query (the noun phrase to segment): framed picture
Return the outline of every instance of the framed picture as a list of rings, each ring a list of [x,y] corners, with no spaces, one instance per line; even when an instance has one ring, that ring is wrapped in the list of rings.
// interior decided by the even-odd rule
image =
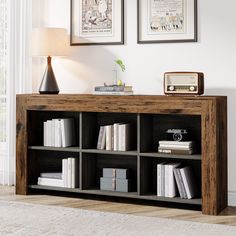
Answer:
[[[138,43],[166,43],[189,42],[197,42],[197,0],[138,0]]]
[[[109,45],[124,44],[124,0],[71,0],[71,13],[70,26],[71,30],[70,35],[70,45]]]

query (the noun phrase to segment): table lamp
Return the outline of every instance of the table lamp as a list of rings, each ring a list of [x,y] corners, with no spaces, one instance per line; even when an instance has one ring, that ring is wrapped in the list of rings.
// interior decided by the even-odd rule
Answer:
[[[51,61],[51,57],[60,56],[64,56],[68,55],[68,40],[67,33],[66,29],[58,28],[34,28],[32,34],[32,56],[39,57],[47,57],[47,66],[44,74],[42,80],[39,90],[39,94],[58,94],[59,90],[57,82],[52,68]]]

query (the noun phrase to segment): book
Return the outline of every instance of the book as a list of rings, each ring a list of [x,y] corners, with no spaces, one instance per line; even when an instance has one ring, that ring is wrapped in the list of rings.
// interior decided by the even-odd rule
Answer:
[[[63,159],[62,162],[62,175],[63,183],[64,183],[63,185],[64,187],[68,187],[68,159]]]
[[[196,186],[194,182],[194,178],[192,168],[189,166],[185,167],[184,167],[180,169],[181,176],[183,180],[184,186],[187,196],[188,200],[189,199],[193,198],[196,194]]]
[[[78,159],[76,158],[71,158],[72,163],[70,164],[72,164],[71,168],[72,166],[71,171],[72,172],[71,175],[72,179],[71,184],[71,188],[77,188],[79,184],[78,179],[79,181],[78,165]]]
[[[51,138],[52,134],[52,120],[48,120],[46,125],[47,127],[47,133],[46,131],[47,135],[46,133],[47,137],[47,146],[50,147],[52,146],[52,136]]]
[[[128,92],[132,91],[132,86],[119,86],[114,85],[110,86],[97,86],[93,89],[97,92]]]
[[[62,173],[60,172],[53,172],[49,173],[40,173],[40,177],[45,178],[58,179],[62,179]]]
[[[168,165],[168,189],[169,187],[168,193],[168,197],[172,198],[176,196],[177,192],[177,188],[174,175],[174,169],[182,164],[180,163],[173,163]]]
[[[194,154],[194,150],[190,149],[191,150],[176,149],[168,149],[158,148],[158,152],[160,153],[169,154],[184,155],[190,155]]]
[[[118,129],[119,135],[119,150],[122,151],[126,151],[130,150],[130,142],[131,140],[130,141],[131,136],[130,138],[131,133],[130,128],[131,130],[131,124],[129,123],[125,123],[127,124],[120,124]]]
[[[73,118],[69,118],[65,119],[61,119],[60,125],[61,124],[62,147],[67,147],[76,145],[75,144],[75,123]]]
[[[165,188],[165,166],[166,162],[164,162],[157,165],[157,196],[162,197],[163,197],[165,193],[164,190],[165,192],[164,186]]]
[[[113,141],[112,143],[113,130],[112,132],[113,128],[113,125],[109,125],[105,126],[105,128],[106,132],[105,130],[106,140],[106,150],[114,150],[112,149],[113,143],[112,145]]]
[[[115,123],[113,126],[114,133],[113,131],[114,139],[113,137],[114,145],[114,151],[118,151],[120,150],[119,143],[119,127],[120,123]]]
[[[184,186],[182,178],[180,172],[180,168],[175,168],[174,170],[174,174],[177,185],[180,195],[180,197],[185,199],[186,197],[187,199],[187,196]]]
[[[173,146],[190,147],[195,143],[192,141],[167,141],[161,140],[160,142],[159,140],[159,145],[162,146],[170,146],[168,145]]]
[[[67,173],[67,186],[68,188],[72,188],[72,158],[68,158],[68,162]]]
[[[47,135],[47,121],[46,121],[44,122],[43,123],[43,130],[44,134],[43,132],[44,136],[44,142],[43,140],[44,146],[48,146]]]
[[[38,180],[38,185],[45,186],[61,187],[64,187],[64,183],[62,179],[58,179],[46,178],[39,177]]]
[[[133,92],[132,91],[124,92],[126,91],[122,92],[109,92],[103,91],[105,92],[99,91],[95,91],[94,90],[93,95],[133,95]]]
[[[105,126],[101,126],[99,132],[98,140],[97,145],[97,149],[101,150],[105,148],[106,135],[105,134]]]

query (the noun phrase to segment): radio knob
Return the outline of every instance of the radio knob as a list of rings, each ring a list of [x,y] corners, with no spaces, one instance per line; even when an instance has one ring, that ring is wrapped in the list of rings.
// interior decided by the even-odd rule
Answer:
[[[189,89],[191,90],[189,91],[195,91],[195,87],[193,86],[192,85]]]
[[[174,89],[174,86],[169,86],[169,90],[172,91],[174,91],[175,87]]]

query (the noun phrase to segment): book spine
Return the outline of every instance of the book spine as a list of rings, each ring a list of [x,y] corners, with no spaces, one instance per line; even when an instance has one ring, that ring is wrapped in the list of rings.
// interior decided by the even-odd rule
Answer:
[[[63,179],[64,187],[68,187],[68,180],[67,182],[68,176],[68,159],[63,159],[62,162],[62,177]]]
[[[106,126],[106,150],[112,150],[112,126],[108,125],[110,126]]]
[[[165,166],[163,163],[161,166],[161,196],[163,196],[164,198],[165,194]]]
[[[193,150],[184,150],[170,149],[166,149],[158,148],[158,152],[160,153],[169,154],[184,155],[189,155],[193,154]]]
[[[47,122],[44,122],[43,125],[44,131],[43,129],[44,138],[44,142],[43,142],[45,147],[46,145],[47,147]]]
[[[162,167],[161,169],[162,165],[160,164],[158,164],[157,167],[157,196],[161,197],[162,195],[162,190],[161,192],[162,188],[162,178],[161,171]]]
[[[174,175],[177,185],[178,190],[181,198],[185,198],[184,197],[181,186],[179,177],[178,172],[178,170],[176,169],[174,169]]]
[[[67,178],[68,184],[68,188],[72,188],[72,158],[68,158],[68,178],[67,176],[68,180]]]
[[[187,199],[187,195],[184,185],[180,170],[181,169],[177,169],[177,173],[179,178],[181,190],[182,190],[183,198]]]
[[[186,175],[186,171],[185,173],[186,169],[184,168],[182,169],[180,169],[181,176],[183,181],[185,192],[186,190],[187,199],[191,199],[192,198],[188,184],[187,178]]]
[[[61,129],[62,144],[62,147],[66,147],[65,132],[65,126],[64,119],[61,119],[60,123]]]
[[[97,149],[101,150],[102,148],[102,142],[104,130],[104,126],[101,126],[99,132],[98,140],[97,145]]]
[[[114,132],[114,151],[119,151],[119,124],[114,124],[114,128],[113,126]]]
[[[171,164],[168,169],[169,173],[169,194],[168,196],[172,198],[176,196],[176,192],[174,178],[174,174],[173,172],[174,168]]]
[[[76,175],[75,170],[76,172],[75,167],[76,163],[75,158],[71,158],[71,175],[72,179],[71,184],[71,188],[75,188],[76,182],[75,184],[76,180],[75,179]]]
[[[163,196],[168,197],[169,197],[169,166],[167,163],[165,166],[165,178],[164,176],[165,180],[165,195]]]

